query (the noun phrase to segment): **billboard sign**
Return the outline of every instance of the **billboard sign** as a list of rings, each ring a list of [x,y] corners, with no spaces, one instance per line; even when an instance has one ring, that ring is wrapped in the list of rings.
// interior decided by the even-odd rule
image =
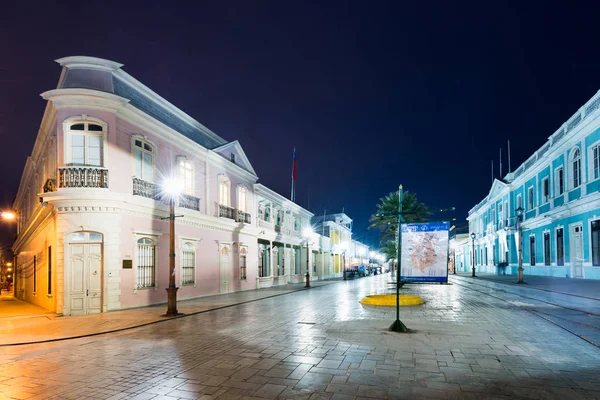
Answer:
[[[449,222],[431,222],[429,223],[420,223],[402,224],[402,241],[401,270],[400,277],[402,282],[448,282],[448,276]]]

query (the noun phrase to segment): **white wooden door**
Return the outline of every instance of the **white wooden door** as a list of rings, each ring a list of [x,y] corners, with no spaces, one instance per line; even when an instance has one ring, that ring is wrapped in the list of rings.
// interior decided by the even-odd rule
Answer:
[[[571,261],[573,268],[573,276],[576,278],[583,278],[583,270],[582,266],[583,262],[583,241],[582,226],[573,226],[571,229]]]
[[[101,296],[102,256],[102,245],[98,243],[96,244],[69,244],[70,268],[71,273],[70,282],[70,311],[71,315],[81,315],[101,313]]]
[[[230,252],[228,248],[225,247],[221,249],[220,254],[220,293],[229,293],[230,259]]]

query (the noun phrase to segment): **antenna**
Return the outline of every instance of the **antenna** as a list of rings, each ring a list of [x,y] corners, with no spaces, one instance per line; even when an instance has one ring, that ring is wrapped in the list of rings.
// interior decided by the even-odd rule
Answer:
[[[510,155],[510,140],[508,140],[508,163],[509,173],[511,172]]]
[[[500,173],[500,178],[502,178],[502,150],[500,147],[500,161],[499,165]]]
[[[494,180],[494,167],[493,163],[494,164],[493,160],[491,160],[491,167],[492,183]]]

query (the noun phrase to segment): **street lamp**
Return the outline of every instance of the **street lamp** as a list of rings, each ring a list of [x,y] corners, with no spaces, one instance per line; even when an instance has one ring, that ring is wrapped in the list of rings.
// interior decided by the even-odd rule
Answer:
[[[516,219],[517,230],[519,233],[519,238],[518,261],[518,282],[516,283],[522,284],[524,283],[523,276],[523,272],[524,270],[522,264],[523,264],[522,255],[522,221],[524,209],[520,206],[515,210],[517,218]]]
[[[475,243],[474,243],[476,236],[475,232],[471,233],[472,245],[472,277],[476,277],[475,272]]]
[[[2,211],[4,212],[0,212],[0,218],[7,220],[12,220],[16,219],[16,215],[14,212],[8,211]]]
[[[310,276],[309,272],[310,268],[309,259],[309,242],[312,237],[313,237],[314,233],[313,229],[309,226],[308,226],[303,230],[303,234],[306,239],[306,283],[305,288],[310,288]]]
[[[175,199],[178,198],[183,188],[181,180],[177,179],[169,179],[164,182],[163,187],[164,192],[169,198],[170,213],[168,218],[170,222],[170,241],[169,264],[169,285],[166,289],[168,296],[168,308],[165,316],[174,316],[178,315],[177,306],[177,293],[178,289],[175,284],[175,203]]]

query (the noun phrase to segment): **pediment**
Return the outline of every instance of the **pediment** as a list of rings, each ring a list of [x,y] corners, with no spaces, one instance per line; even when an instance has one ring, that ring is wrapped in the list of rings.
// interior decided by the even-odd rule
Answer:
[[[509,185],[497,179],[494,179],[492,186],[488,195],[488,199],[491,200],[493,199],[505,190],[508,186]]]
[[[255,176],[257,176],[256,173],[241,146],[239,142],[236,140],[211,150],[222,157],[226,160],[235,164],[241,168]]]

